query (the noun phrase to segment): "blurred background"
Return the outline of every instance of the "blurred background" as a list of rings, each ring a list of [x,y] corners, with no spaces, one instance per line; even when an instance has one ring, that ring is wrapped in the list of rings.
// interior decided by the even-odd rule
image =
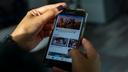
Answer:
[[[69,7],[70,8],[74,9],[79,8],[85,9],[88,13],[89,14],[86,25],[85,36],[86,37],[90,40],[92,41],[93,45],[94,45],[101,56],[102,68],[101,67],[102,71],[100,72],[128,72],[128,31],[128,0],[1,0],[0,3],[0,42],[1,42],[3,38],[12,32],[16,26],[21,20],[24,16],[28,10],[41,6],[48,4],[56,3],[59,2],[63,2],[63,1],[67,3]]]

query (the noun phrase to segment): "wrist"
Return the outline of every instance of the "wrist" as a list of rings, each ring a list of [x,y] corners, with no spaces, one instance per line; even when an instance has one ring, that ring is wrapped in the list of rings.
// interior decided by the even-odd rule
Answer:
[[[23,36],[21,35],[19,35],[19,36],[13,33],[10,35],[13,41],[24,50],[26,51],[30,51],[29,50],[27,47],[26,43],[25,42],[27,41],[25,41]]]

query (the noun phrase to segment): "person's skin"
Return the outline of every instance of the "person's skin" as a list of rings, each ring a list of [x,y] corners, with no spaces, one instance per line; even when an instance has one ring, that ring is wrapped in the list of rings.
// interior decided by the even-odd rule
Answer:
[[[100,59],[99,55],[96,51],[92,44],[91,45],[90,41],[86,40],[88,39],[83,38],[82,43],[84,51],[82,52],[78,51],[78,49],[76,48],[72,48],[69,52],[70,57],[71,55],[72,61],[72,72],[100,72],[101,70],[100,71],[101,68]],[[65,71],[56,67],[53,67],[54,72],[63,72]]]
[[[49,35],[52,29],[52,25],[51,22],[52,22],[54,17],[61,12],[62,12],[62,10],[58,10],[57,7],[60,6],[64,6],[65,8],[66,4],[64,3],[56,3],[58,4],[47,5],[33,10],[29,11],[25,17],[23,19],[12,33],[11,35],[13,40],[20,46],[25,50],[29,51],[37,45],[44,37]],[[83,52],[82,54],[76,49],[74,49],[70,50],[69,54],[72,58],[72,71],[75,72],[99,72],[100,64],[99,56],[98,55],[96,51],[92,45],[89,41],[84,39],[82,42],[84,49],[86,50],[84,54]],[[53,71],[59,72],[63,72],[65,71],[58,68],[54,67],[53,66]]]
[[[52,24],[49,24],[54,20],[52,20],[55,16],[61,12],[63,11],[61,9],[60,11],[56,8],[59,6],[64,6],[65,8],[66,4],[64,3],[58,3],[56,4],[48,5],[32,10],[27,13],[27,14],[23,19],[12,33],[11,35],[14,41],[18,43],[19,45],[20,46],[26,50],[30,50],[36,46],[44,37],[49,35],[51,31],[52,27]]]
[[[75,72],[100,72],[100,59],[98,54],[93,46],[87,39],[83,38],[82,43],[84,50],[81,54],[81,52],[74,48],[69,51],[69,53],[72,59],[72,71]]]

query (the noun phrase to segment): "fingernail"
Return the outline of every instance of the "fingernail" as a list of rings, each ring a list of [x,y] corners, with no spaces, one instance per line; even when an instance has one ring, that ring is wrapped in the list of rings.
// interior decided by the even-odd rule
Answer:
[[[61,5],[57,7],[58,11],[64,10],[65,8],[65,7]]]
[[[83,44],[86,43],[86,39],[84,37],[82,41]]]

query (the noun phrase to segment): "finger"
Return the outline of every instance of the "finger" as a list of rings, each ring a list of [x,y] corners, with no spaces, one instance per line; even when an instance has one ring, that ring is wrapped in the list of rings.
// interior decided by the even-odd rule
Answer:
[[[55,67],[51,68],[53,69],[53,72],[65,72],[65,71],[59,68]]]
[[[36,9],[41,12],[42,13],[43,13],[48,10],[58,8],[56,7],[61,6],[66,7],[66,3],[57,3],[55,4],[47,5]]]
[[[56,18],[53,18],[49,20],[47,24],[53,24],[54,23],[54,19]]]
[[[49,37],[50,36],[52,31],[40,31],[39,35],[38,33],[38,38],[42,39],[41,40],[46,37]]]
[[[37,16],[41,15],[47,11],[53,9],[55,9],[58,13],[62,11],[60,10],[58,10],[57,7],[60,6],[66,7],[66,4],[64,3],[58,3],[54,4],[43,6],[42,7],[30,10],[27,14],[27,16],[31,16],[29,17],[33,16]]]
[[[53,10],[49,10],[42,15],[41,15],[35,18],[39,21],[40,21],[42,22],[38,23],[38,25],[43,27],[44,25],[48,23],[49,19],[52,19],[53,18],[58,14],[54,8]]]
[[[45,32],[44,31],[40,31],[39,35],[42,40],[45,36]]]
[[[81,53],[76,49],[71,49],[69,53],[72,59],[72,68],[73,72],[81,72],[80,69],[84,69],[85,66],[84,66],[86,62],[87,61],[83,55],[81,55]]]
[[[52,31],[45,31],[44,33],[44,37],[46,37],[50,36],[50,32]]]
[[[97,53],[94,47],[93,46],[87,39],[83,38],[82,43],[87,55],[87,57],[91,59],[95,59],[97,57]]]
[[[40,32],[41,33],[39,33],[41,37],[47,37],[51,35],[53,28],[53,24],[46,24]]]
[[[52,31],[54,26],[52,25],[54,24],[45,24],[43,28],[44,31]]]
[[[82,56],[81,53],[76,49],[74,48],[70,50],[69,53],[69,54],[72,58],[72,60],[74,60],[78,61],[84,58],[83,54]]]

